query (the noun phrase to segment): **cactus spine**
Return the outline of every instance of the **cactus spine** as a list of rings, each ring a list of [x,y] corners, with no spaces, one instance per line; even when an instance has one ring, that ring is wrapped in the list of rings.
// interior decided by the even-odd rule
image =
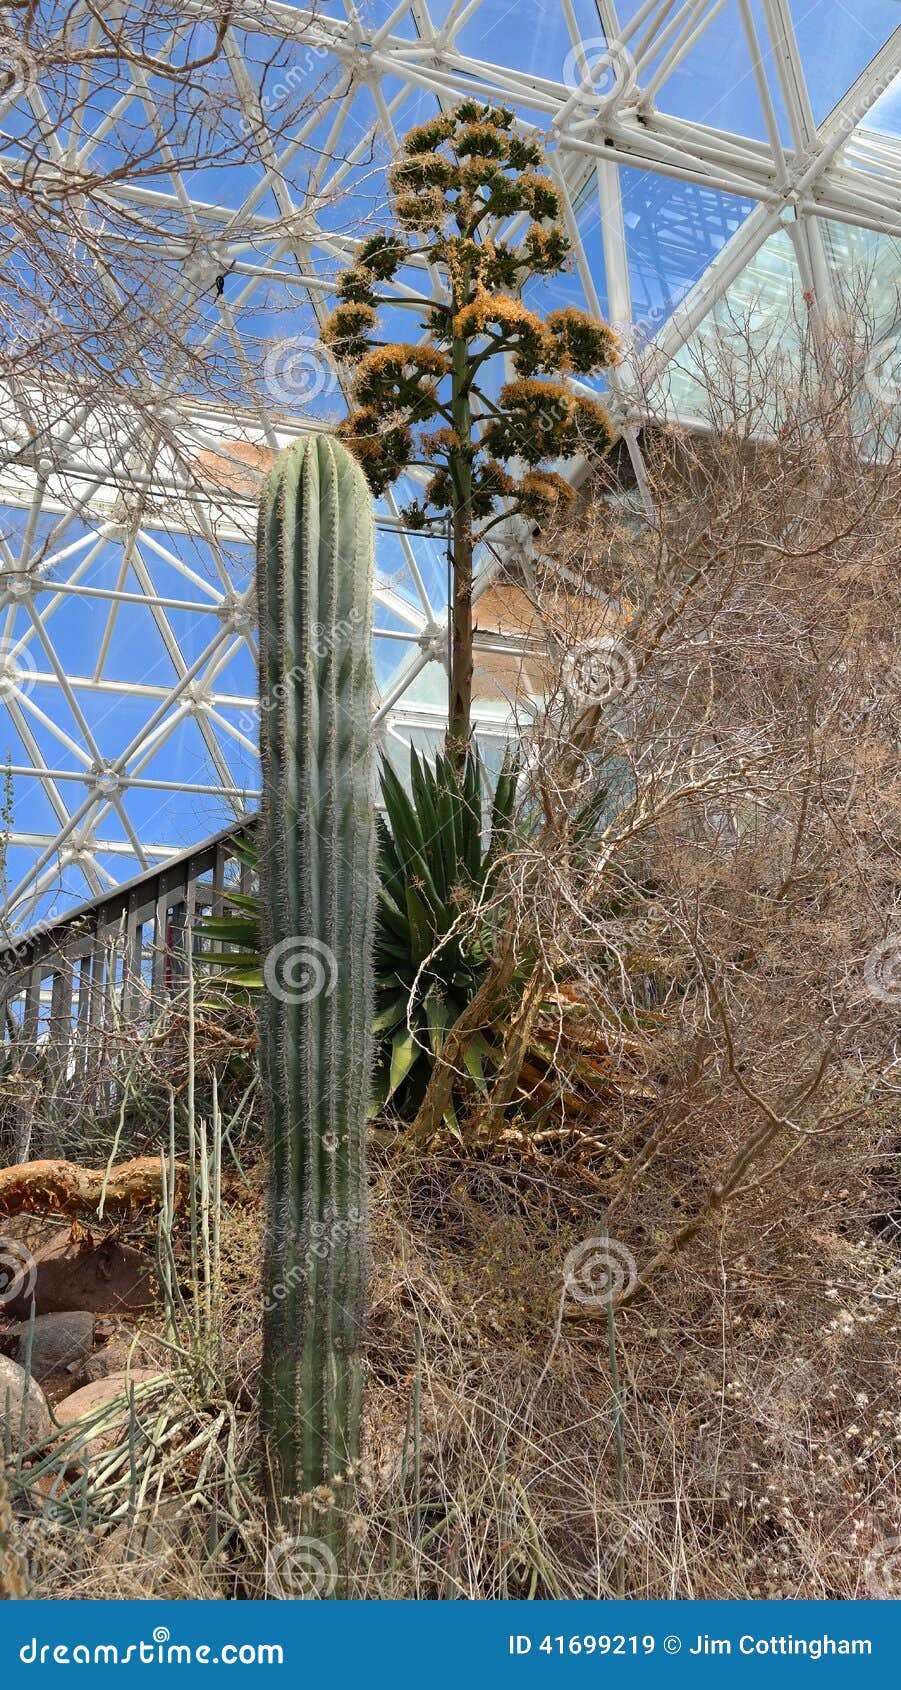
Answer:
[[[372,941],[375,902],[374,825],[371,784],[371,623],[373,555],[372,502],[360,467],[338,441],[322,436],[306,439],[279,457],[269,476],[261,504],[257,561],[260,656],[262,799],[260,823],[261,934],[266,988],[260,996],[260,1060],[269,1145],[262,1410],[265,1463],[272,1511],[280,1520],[296,1519],[291,1500],[334,1481],[359,1457],[362,1411],[362,1333],[366,1273],[364,1148],[371,1079]],[[328,1538],[327,1508],[317,1518],[316,1535]]]

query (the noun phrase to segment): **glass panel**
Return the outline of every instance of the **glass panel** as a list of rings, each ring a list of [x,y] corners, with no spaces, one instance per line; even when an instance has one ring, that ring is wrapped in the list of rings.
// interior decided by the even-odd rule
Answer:
[[[825,119],[864,68],[900,25],[898,0],[823,0],[812,4],[810,0],[788,0],[815,119],[818,124]]]
[[[749,48],[737,0],[730,0],[714,14],[693,43],[684,50],[699,21],[694,13],[681,30],[671,31],[672,17],[665,13],[655,39],[641,55],[638,86],[652,89],[657,106],[668,114],[733,134],[765,142],[767,130],[751,62]],[[782,141],[789,142],[790,132],[780,96],[769,39],[763,25],[759,3],[753,6],[762,67],[767,77]],[[648,30],[643,24],[629,41],[630,48],[637,55]],[[638,10],[632,4],[619,8],[623,24]],[[679,60],[659,84],[655,81],[674,57]]]
[[[577,82],[572,51],[573,43],[560,0],[530,0],[527,9],[503,0],[482,0],[481,4],[454,38],[458,52],[476,59],[558,82]],[[584,0],[573,9],[582,39],[604,46],[604,34],[594,0]]]
[[[754,203],[719,191],[621,167],[620,173],[634,321],[643,338],[651,338],[750,214]]]
[[[704,383],[699,372],[712,357],[727,356],[730,344],[737,346],[737,379],[739,383],[746,359],[745,346],[748,338],[765,350],[775,345],[790,359],[793,342],[797,345],[796,314],[804,311],[803,289],[790,236],[780,229],[761,246],[739,278],[730,286],[669,365],[657,389],[651,395],[652,407],[665,413],[706,418]]]
[[[901,137],[901,73],[899,73],[868,112],[864,123],[856,133],[861,137],[865,137],[868,131],[895,138]]]

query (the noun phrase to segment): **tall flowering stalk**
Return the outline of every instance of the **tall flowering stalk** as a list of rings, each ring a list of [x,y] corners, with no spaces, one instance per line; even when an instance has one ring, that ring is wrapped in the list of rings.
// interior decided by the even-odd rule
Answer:
[[[538,141],[516,130],[513,112],[467,101],[408,132],[389,177],[397,230],[370,236],[338,281],[339,303],[323,327],[323,340],[354,369],[354,407],[338,431],[361,462],[374,493],[381,493],[407,471],[424,471],[424,490],[401,510],[408,526],[421,529],[437,518],[450,523],[453,574],[449,750],[461,766],[470,741],[473,667],[473,559],[476,546],[496,523],[516,512],[540,520],[573,490],[553,466],[558,459],[605,452],[612,439],[609,417],[600,402],[575,390],[567,377],[595,375],[616,360],[616,337],[606,324],[573,307],[552,311],[544,319],[524,304],[521,292],[532,278],[554,276],[567,264],[570,243],[560,220],[560,201]],[[379,308],[413,304],[429,340],[421,344],[379,340]],[[434,297],[417,292],[424,263],[441,282]]]

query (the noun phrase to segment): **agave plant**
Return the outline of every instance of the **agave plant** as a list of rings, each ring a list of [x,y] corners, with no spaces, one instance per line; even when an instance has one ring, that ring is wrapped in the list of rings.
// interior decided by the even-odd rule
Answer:
[[[470,754],[460,774],[449,757],[439,756],[432,767],[413,750],[411,754],[409,795],[394,770],[386,764],[381,778],[385,814],[379,821],[379,898],[376,937],[376,1103],[393,1102],[403,1117],[416,1112],[446,1033],[474,997],[488,968],[488,919],[481,912],[492,891],[503,847],[510,832],[518,773],[517,759],[507,757],[495,788],[489,836],[484,838],[480,761]],[[484,1033],[476,1032],[462,1054],[471,1077],[481,1086],[492,1052]]]
[[[238,913],[220,917],[205,917],[194,925],[195,941],[203,947],[202,958],[204,966],[224,969],[220,981],[231,988],[242,987],[251,992],[262,990],[263,984],[260,926],[260,900],[258,892],[239,893],[229,888],[226,896],[228,905]],[[244,837],[233,846],[235,857],[249,872],[253,879],[258,880],[258,849],[254,838]],[[210,951],[206,942],[227,947],[221,950]]]
[[[390,763],[383,764],[381,782],[384,811],[378,822],[377,862],[379,883],[375,947],[375,1016],[376,1062],[373,1104],[380,1109],[390,1102],[402,1117],[412,1117],[420,1102],[445,1033],[471,1001],[482,982],[488,964],[489,922],[477,914],[490,897],[503,847],[511,827],[519,761],[511,755],[505,761],[494,792],[490,828],[486,839],[483,816],[481,763],[470,755],[460,775],[449,758],[439,755],[433,765],[412,750],[409,793]],[[228,897],[239,913],[205,920],[196,929],[202,937],[229,949],[207,955],[205,961],[222,971],[223,985],[255,991],[263,987],[258,897],[248,893]],[[482,1085],[493,1054],[485,1033],[474,1034],[463,1056],[475,1084]],[[242,859],[252,871],[256,866],[256,847],[249,841],[242,846]]]

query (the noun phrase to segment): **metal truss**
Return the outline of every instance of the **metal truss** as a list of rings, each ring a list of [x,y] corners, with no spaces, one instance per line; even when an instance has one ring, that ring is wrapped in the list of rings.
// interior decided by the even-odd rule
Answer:
[[[20,77],[0,103],[0,171],[19,190],[38,168],[46,196],[102,158],[137,112],[156,146],[156,171],[108,173],[102,192],[110,223],[108,266],[96,257],[104,226],[96,198],[69,202],[103,289],[115,301],[117,264],[127,261],[165,269],[165,311],[196,316],[196,346],[227,349],[237,375],[217,401],[153,367],[140,340],[123,342],[129,377],[111,385],[109,401],[0,362],[0,680],[16,801],[8,848],[6,919],[17,927],[101,892],[240,814],[255,801],[255,641],[251,551],[259,476],[270,454],[305,429],[328,425],[343,409],[342,376],[314,346],[336,271],[353,254],[354,238],[335,210],[368,194],[374,221],[384,200],[384,171],[406,126],[467,93],[508,104],[546,140],[575,254],[569,293],[618,327],[626,350],[609,395],[642,487],[639,430],[648,413],[634,386],[633,347],[640,341],[660,379],[773,237],[787,236],[805,302],[819,312],[835,304],[835,227],[886,243],[896,275],[901,222],[901,141],[866,124],[901,70],[901,26],[854,48],[861,70],[829,114],[816,122],[791,0],[546,0],[509,7],[506,39],[537,31],[541,74],[488,60],[474,50],[506,38],[497,0],[374,0],[305,9],[268,0],[238,0],[228,10],[207,118],[214,134],[217,97],[248,143],[231,176],[195,170],[174,135],[151,65],[124,60],[116,97],[90,105],[88,64],[78,124],[60,130],[39,78]],[[404,534],[390,498],[380,512],[376,721],[387,744],[440,734],[446,685],[446,565],[441,541]],[[528,543],[514,527],[479,564],[478,712],[485,740],[504,735],[512,705],[510,677],[530,650],[494,587],[504,556]],[[701,121],[715,94],[698,71],[696,111],[676,116],[670,90],[691,75],[725,21],[741,55],[742,114],[752,88],[754,118],[736,132]],[[276,90],[328,83],[295,125],[286,123]],[[215,0],[182,0],[184,32],[223,19]],[[94,40],[97,22],[75,2],[67,26]],[[839,25],[838,0],[819,0],[824,30]],[[260,339],[273,290],[287,310]],[[92,13],[124,14],[120,0],[93,0]],[[178,53],[180,24],[160,52]]]

